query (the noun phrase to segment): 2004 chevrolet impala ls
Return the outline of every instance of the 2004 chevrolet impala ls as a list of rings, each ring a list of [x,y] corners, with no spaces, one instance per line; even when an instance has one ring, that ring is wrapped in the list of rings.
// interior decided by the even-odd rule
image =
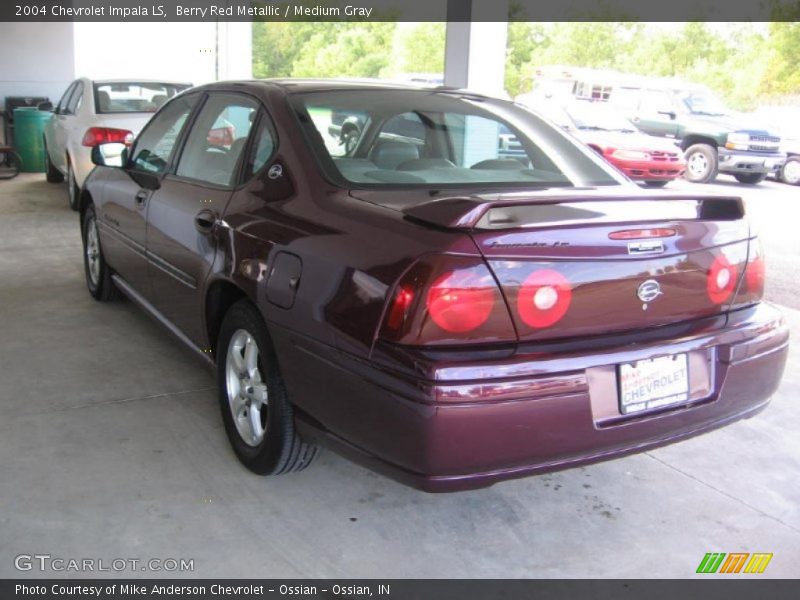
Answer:
[[[87,288],[97,300],[108,300],[121,290],[216,369],[224,426],[239,460],[257,474],[277,474],[306,468],[321,443],[403,482],[431,491],[458,490],[614,457],[682,439],[758,413],[779,384],[787,355],[788,330],[778,311],[763,301],[764,259],[739,198],[645,192],[566,133],[521,106],[461,91],[327,81],[278,80],[218,83],[188,90],[163,105],[130,148],[97,146],[80,204]],[[359,119],[358,140],[340,138],[331,116]],[[505,152],[510,133],[516,152]]]

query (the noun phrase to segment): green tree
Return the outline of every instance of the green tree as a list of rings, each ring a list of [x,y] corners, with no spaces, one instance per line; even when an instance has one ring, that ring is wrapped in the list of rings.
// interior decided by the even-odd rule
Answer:
[[[398,27],[393,49],[393,58],[389,67],[383,75],[391,76],[403,73],[426,73],[439,74],[444,72],[445,37],[445,24],[430,22],[417,24],[411,27]]]
[[[800,22],[772,22],[769,28],[769,37],[767,55],[767,65],[760,83],[760,91],[767,95],[786,94],[795,94],[800,93],[800,69],[798,69],[798,57],[800,57]]]

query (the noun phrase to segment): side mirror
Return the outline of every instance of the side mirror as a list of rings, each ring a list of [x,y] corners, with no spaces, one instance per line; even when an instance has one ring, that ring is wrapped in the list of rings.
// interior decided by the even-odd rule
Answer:
[[[37,109],[40,111],[47,112],[53,112],[54,107],[53,106],[52,102],[48,101],[44,101],[46,102],[42,102],[37,105]]]
[[[675,120],[676,118],[676,113],[672,111],[657,111],[659,115],[660,114],[663,115],[668,116],[670,120]]]
[[[128,161],[128,148],[124,143],[112,142],[97,145],[92,148],[91,153],[91,159],[94,164],[99,166],[114,167],[120,168],[126,165]]]

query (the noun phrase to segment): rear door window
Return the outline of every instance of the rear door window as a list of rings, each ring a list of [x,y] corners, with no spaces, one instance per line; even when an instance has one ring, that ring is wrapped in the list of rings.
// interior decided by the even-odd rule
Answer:
[[[71,84],[68,87],[58,104],[55,112],[58,114],[66,114],[69,101],[73,93],[76,89],[79,83],[80,82],[76,81]]]
[[[69,101],[67,106],[67,110],[69,114],[76,114],[82,103],[83,93],[83,82],[77,82],[77,85]]]
[[[176,175],[221,186],[228,186],[233,184],[258,107],[255,101],[248,97],[231,94],[211,94],[201,110],[190,132],[176,169]]]

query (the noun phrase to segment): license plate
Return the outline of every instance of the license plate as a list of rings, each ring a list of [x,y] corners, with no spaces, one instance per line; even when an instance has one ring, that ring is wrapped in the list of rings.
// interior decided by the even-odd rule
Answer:
[[[620,411],[623,415],[689,402],[689,379],[687,353],[638,361],[634,363],[618,365],[619,398]]]

